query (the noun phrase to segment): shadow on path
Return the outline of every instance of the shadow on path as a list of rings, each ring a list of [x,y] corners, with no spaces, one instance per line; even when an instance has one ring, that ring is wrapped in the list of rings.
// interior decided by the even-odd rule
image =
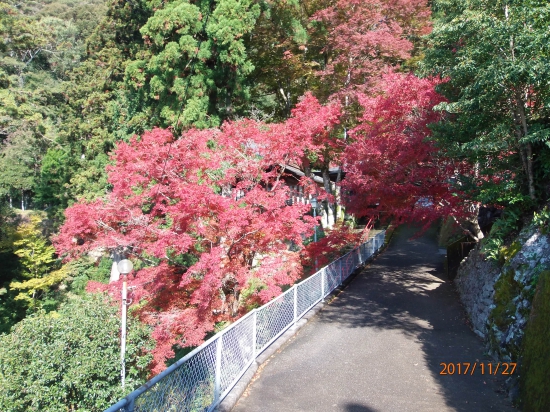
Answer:
[[[236,407],[236,411],[483,411],[509,411],[513,409],[500,388],[505,377],[482,375],[479,370],[472,374],[464,374],[464,362],[491,362],[484,355],[484,345],[469,328],[454,288],[444,277],[443,256],[438,254],[434,229],[416,239],[410,239],[415,232],[414,228],[404,227],[398,230],[386,251],[357,277],[344,292],[328,305],[289,342],[280,353],[271,358],[259,377],[249,388]],[[441,375],[442,363],[461,363],[461,374]]]

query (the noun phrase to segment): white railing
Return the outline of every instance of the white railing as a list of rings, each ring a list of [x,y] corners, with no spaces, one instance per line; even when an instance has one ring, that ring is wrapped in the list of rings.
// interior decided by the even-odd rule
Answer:
[[[161,373],[108,409],[104,412],[127,412],[148,411],[153,412],[212,411],[225,397],[260,353],[344,281],[356,268],[364,263],[384,245],[385,231],[382,231],[361,245],[288,290],[263,306],[253,310],[207,341]]]

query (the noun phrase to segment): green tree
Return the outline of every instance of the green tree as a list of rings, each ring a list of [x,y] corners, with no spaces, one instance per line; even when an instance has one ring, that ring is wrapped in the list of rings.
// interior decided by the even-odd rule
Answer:
[[[440,86],[440,90],[450,101],[438,106],[449,113],[443,122],[434,127],[435,136],[446,150],[458,160],[468,160],[473,166],[472,174],[459,178],[462,188],[469,187],[474,197],[485,203],[507,205],[515,203],[527,204],[537,200],[545,201],[549,191],[546,183],[550,175],[549,158],[550,119],[549,115],[550,39],[548,28],[550,6],[548,2],[537,0],[520,1],[510,0],[489,1],[483,0],[440,0],[432,2],[436,18],[433,31],[428,37],[428,46],[421,67],[425,74],[439,75],[449,80]]]
[[[8,196],[10,205],[12,207],[14,198],[21,200],[21,209],[25,210],[28,200],[28,196],[35,184],[35,179],[39,170],[39,164],[43,148],[42,142],[38,139],[34,138],[33,133],[28,130],[23,129],[13,133],[10,137],[0,144],[0,195]]]
[[[251,88],[250,101],[244,111],[247,116],[261,120],[283,120],[290,117],[292,109],[300,97],[308,91],[315,90],[318,83],[315,72],[320,66],[322,59],[319,48],[315,48],[311,41],[308,31],[309,19],[315,10],[309,2],[305,1],[290,0],[285,2],[275,1],[260,1],[261,13],[252,32],[246,38],[247,53],[254,67],[248,79]]]
[[[15,231],[18,223],[18,216],[6,205],[0,203],[0,266],[3,270],[0,270],[0,334],[8,332],[13,325],[25,316],[25,307],[15,300],[17,292],[9,289],[9,285],[13,279],[17,276],[20,270],[17,257],[13,253],[13,244]]]
[[[69,171],[70,163],[69,154],[66,150],[50,148],[46,153],[42,159],[39,179],[35,187],[35,203],[43,207],[48,209],[55,205],[58,207],[51,211],[55,213],[59,207],[59,209],[68,207],[68,198],[67,187],[69,182],[70,170]]]
[[[52,286],[59,283],[67,276],[66,268],[56,269],[54,265],[56,264],[55,250],[49,242],[42,232],[42,218],[38,215],[31,215],[30,221],[21,223],[17,229],[13,245],[14,249],[13,253],[19,257],[19,261],[22,268],[21,276],[25,279],[23,282],[15,281],[10,284],[11,289],[20,291],[19,295],[16,296],[15,300],[24,300],[32,309],[36,306],[41,293],[45,292]]]
[[[81,64],[69,73],[69,80],[63,84],[63,92],[67,96],[61,115],[60,141],[69,154],[66,170],[69,181],[67,192],[69,199],[85,198],[92,199],[105,193],[107,186],[105,167],[108,163],[108,154],[114,147],[117,140],[125,139],[132,134],[131,128],[127,125],[128,111],[134,110],[127,100],[127,94],[123,85],[125,67],[142,48],[144,43],[139,30],[153,13],[148,1],[138,0],[130,2],[123,0],[109,0],[105,16],[86,40],[86,55]]]
[[[130,94],[129,100],[136,110],[127,120],[137,134],[153,126],[165,127],[172,126],[179,128],[192,125],[200,128],[218,126],[223,119],[232,118],[235,114],[235,101],[247,100],[248,92],[244,80],[254,68],[248,58],[243,37],[252,31],[259,14],[259,6],[250,0],[204,0],[193,2],[186,0],[177,0],[165,4],[154,13],[140,30],[147,46],[126,68],[126,83]]]
[[[190,2],[185,0],[166,2],[139,0],[129,2],[122,0],[110,0],[105,18],[87,41],[87,58],[70,75],[71,81],[66,84],[67,105],[63,117],[62,139],[70,145],[70,157],[68,195],[74,199],[82,197],[91,199],[104,194],[108,187],[104,170],[108,162],[108,154],[117,143],[154,126],[174,126],[179,130],[189,126],[206,127],[220,124],[221,120],[236,116],[248,99],[249,87],[244,81],[253,68],[247,56],[244,38],[253,29],[260,8],[252,2],[231,0]]]
[[[120,382],[120,346],[119,336],[120,320],[117,314],[117,308],[112,306],[102,294],[70,300],[60,308],[59,312],[46,313],[42,311],[23,320],[15,326],[10,334],[0,336],[0,410],[13,412],[22,411],[102,411],[142,383],[147,378],[147,366],[152,358],[146,352],[151,349],[151,341],[148,329],[130,316],[129,320],[126,359],[126,386],[122,390]]]
[[[58,176],[51,177],[51,163],[42,171],[42,159],[49,149],[71,153],[65,130],[70,123],[66,121],[71,108],[68,103],[69,95],[67,91],[75,80],[74,73],[86,56],[86,40],[99,25],[106,12],[106,0],[55,0],[19,2],[8,0],[0,4],[0,195],[9,196],[10,200],[31,199],[36,192],[42,191],[35,206],[45,206],[46,201],[52,216],[66,206],[67,199],[63,195],[56,198],[44,194],[44,188]],[[77,162],[69,156],[64,159],[64,180],[68,180]]]
[[[77,39],[83,41],[87,39],[99,25],[107,12],[107,0],[49,0],[42,3],[42,7],[37,14],[40,16],[51,16],[56,17],[76,25]]]

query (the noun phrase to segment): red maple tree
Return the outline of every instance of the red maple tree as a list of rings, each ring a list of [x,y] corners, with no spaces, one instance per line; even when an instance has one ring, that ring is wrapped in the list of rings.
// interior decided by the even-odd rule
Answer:
[[[381,78],[380,73],[384,72],[410,57],[413,47],[412,38],[430,32],[430,8],[426,0],[337,0],[314,14],[311,20],[323,23],[321,31],[323,42],[322,52],[326,57],[326,62],[319,74],[333,98],[345,98],[355,100],[358,95],[369,94],[371,89]],[[348,105],[349,101],[343,101],[344,105]]]
[[[225,123],[220,129],[188,130],[176,141],[169,130],[155,129],[118,146],[113,156],[114,164],[108,168],[111,192],[103,198],[90,202],[79,202],[66,210],[66,220],[54,242],[59,254],[71,259],[98,248],[115,250],[138,262],[136,275],[129,280],[134,302],[140,302],[138,311],[142,319],[154,326],[153,336],[158,343],[154,353],[153,373],[164,369],[164,361],[174,355],[174,346],[198,346],[218,321],[235,319],[250,304],[266,302],[280,293],[283,286],[293,284],[303,273],[301,258],[304,237],[311,236],[316,221],[309,214],[312,208],[306,204],[287,205],[288,189],[282,182],[286,165],[302,163],[310,154],[325,146],[324,138],[338,121],[339,112],[334,105],[322,106],[308,94],[294,111],[294,116],[285,123],[269,125],[249,120]],[[89,291],[105,290],[120,299],[120,281],[106,285],[90,281]],[[318,192],[317,187],[304,177],[305,193]],[[246,290],[247,302],[239,295]]]
[[[438,79],[420,79],[412,75],[392,73],[385,75],[380,83],[378,95],[373,97],[361,97],[359,101],[364,111],[359,125],[349,133],[353,141],[346,150],[344,156],[346,176],[343,186],[345,190],[348,210],[358,216],[376,217],[382,213],[386,217],[391,217],[403,222],[423,222],[426,226],[441,217],[452,215],[461,217],[467,213],[463,199],[452,185],[452,181],[457,171],[466,165],[454,163],[447,159],[429,138],[430,134],[429,124],[437,122],[442,117],[442,112],[433,111],[433,107],[444,100],[435,90]]]

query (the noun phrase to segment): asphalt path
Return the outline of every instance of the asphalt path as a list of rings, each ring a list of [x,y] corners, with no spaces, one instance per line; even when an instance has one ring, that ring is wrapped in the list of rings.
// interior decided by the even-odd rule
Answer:
[[[456,292],[443,272],[443,255],[439,254],[433,229],[417,239],[411,239],[416,229],[403,226],[396,231],[388,248],[356,277],[344,291],[328,304],[272,357],[260,367],[252,382],[233,410],[251,412],[335,411],[356,412],[397,411],[514,411],[502,388],[505,377],[489,375],[487,364],[492,361],[484,353],[483,343],[470,329]],[[461,374],[442,375],[443,363],[461,363]],[[478,364],[474,374],[464,374],[465,362]],[[481,374],[481,363],[485,364],[485,374]]]

